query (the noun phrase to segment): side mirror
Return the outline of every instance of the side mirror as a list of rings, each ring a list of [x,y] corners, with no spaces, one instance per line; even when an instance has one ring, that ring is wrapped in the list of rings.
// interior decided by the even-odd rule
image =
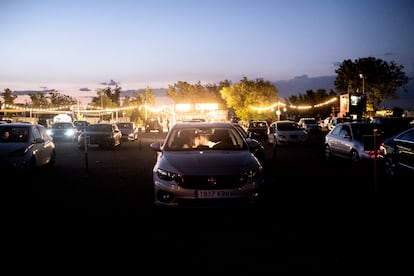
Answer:
[[[155,151],[160,152],[161,152],[161,146],[160,142],[154,142],[150,144],[150,148]]]

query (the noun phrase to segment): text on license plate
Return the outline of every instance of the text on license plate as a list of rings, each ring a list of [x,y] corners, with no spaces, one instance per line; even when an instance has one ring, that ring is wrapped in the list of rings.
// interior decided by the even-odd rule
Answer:
[[[201,198],[223,198],[230,197],[231,195],[230,191],[220,190],[199,190],[197,191],[196,192],[196,197]]]

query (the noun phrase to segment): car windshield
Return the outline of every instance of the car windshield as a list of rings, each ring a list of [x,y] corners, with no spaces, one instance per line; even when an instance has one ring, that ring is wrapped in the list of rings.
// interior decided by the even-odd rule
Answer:
[[[128,129],[132,129],[133,127],[132,123],[117,123],[118,128]]]
[[[64,129],[71,128],[73,127],[71,123],[56,123],[52,125],[52,128],[55,129]]]
[[[300,128],[297,123],[293,123],[294,122],[290,123],[278,123],[277,125],[277,129],[283,131],[296,130],[300,129]]]
[[[267,128],[267,123],[265,122],[251,122],[249,126],[249,128]]]
[[[87,131],[96,132],[104,131],[105,132],[110,132],[112,131],[112,127],[111,125],[103,124],[92,124],[94,125],[90,125],[87,127]]]
[[[164,150],[175,151],[185,151],[205,149],[214,150],[236,150],[247,149],[247,146],[241,134],[234,128],[213,127],[203,128],[189,127],[187,128],[178,128],[172,129],[166,141],[165,140]]]
[[[8,126],[0,128],[0,143],[12,142],[13,143],[22,143],[27,142],[27,141],[29,137],[29,129],[26,127],[11,127]]]

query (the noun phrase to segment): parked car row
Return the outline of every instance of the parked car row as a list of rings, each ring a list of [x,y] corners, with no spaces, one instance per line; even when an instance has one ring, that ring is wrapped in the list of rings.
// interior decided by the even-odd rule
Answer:
[[[266,154],[263,140],[252,138],[245,129],[236,123],[222,123],[188,122],[174,125],[163,142],[152,144],[151,148],[159,154],[157,164],[154,168],[154,183],[158,204],[165,206],[185,206],[210,202],[247,201],[259,199],[260,189]],[[324,154],[326,160],[340,159],[348,160],[351,166],[364,168],[361,163],[371,164],[374,160],[378,161],[379,175],[384,175],[394,184],[406,183],[405,179],[412,179],[414,175],[414,124],[397,128],[392,123],[392,128],[379,122],[346,122],[337,124],[325,137]],[[56,155],[55,139],[64,139],[67,127],[61,122],[55,133],[40,124],[22,123],[8,123],[0,124],[0,168],[20,170],[54,166]],[[78,137],[77,144],[80,150],[86,147],[98,147],[113,149],[121,146],[122,141],[134,141],[136,131],[126,137],[120,127],[119,123],[108,123],[88,124]],[[286,120],[270,123],[267,142],[275,146],[307,144],[307,132],[295,122]],[[237,182],[244,192],[239,191],[235,192]],[[134,129],[134,124],[128,124],[127,128]],[[204,184],[197,187],[199,179]],[[177,185],[179,191],[169,185]],[[236,186],[230,186],[225,183],[232,183]],[[250,156],[246,157],[246,149]]]
[[[325,137],[325,156],[326,160],[330,160],[334,158],[340,158],[345,160],[349,160],[351,165],[356,166],[361,166],[361,163],[368,164],[372,164],[375,160],[379,162],[380,170],[390,180],[413,179],[414,175],[414,124],[403,129],[394,130],[398,133],[390,132],[388,128],[381,123],[359,122],[345,122],[336,125]]]
[[[47,133],[56,141],[74,141],[78,143],[82,143],[85,141],[81,137],[82,141],[79,141],[79,138],[84,131],[89,130],[88,126],[91,124],[87,121],[82,120],[78,120],[73,122],[56,122],[51,125],[51,127],[47,128]],[[135,141],[138,139],[139,131],[138,127],[136,126],[134,122],[117,122],[115,123],[110,123],[113,128],[114,128],[114,132],[119,130],[122,135],[121,138],[122,141]],[[111,135],[116,136],[113,132]],[[97,123],[102,125],[105,123]],[[113,143],[117,145],[117,142]],[[104,143],[98,143],[102,145]]]

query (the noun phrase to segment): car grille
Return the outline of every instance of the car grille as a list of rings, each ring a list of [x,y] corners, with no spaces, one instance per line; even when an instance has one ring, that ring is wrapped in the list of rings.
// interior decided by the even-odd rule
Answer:
[[[228,189],[237,188],[242,186],[247,182],[247,178],[240,175],[226,175],[224,176],[183,176],[180,186],[187,189],[196,189],[201,190],[206,189],[204,190],[211,189]]]

